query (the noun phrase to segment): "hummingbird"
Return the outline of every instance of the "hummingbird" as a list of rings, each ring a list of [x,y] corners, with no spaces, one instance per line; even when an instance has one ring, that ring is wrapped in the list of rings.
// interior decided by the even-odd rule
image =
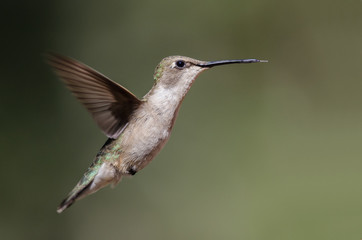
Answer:
[[[213,67],[227,64],[267,62],[267,60],[247,59],[212,61],[202,61],[183,56],[170,56],[163,59],[157,66],[154,73],[154,83],[152,89],[140,100],[127,89],[88,66],[74,59],[57,54],[52,53],[47,56],[48,63],[53,67],[55,72],[68,88],[90,113],[99,127],[108,139],[96,155],[93,162],[73,189],[61,203],[57,209],[58,214],[62,212],[78,200],[101,189],[109,184],[114,185],[118,184],[123,176],[134,175],[145,167],[160,151],[168,141],[182,102],[189,89],[199,74],[205,70]]]

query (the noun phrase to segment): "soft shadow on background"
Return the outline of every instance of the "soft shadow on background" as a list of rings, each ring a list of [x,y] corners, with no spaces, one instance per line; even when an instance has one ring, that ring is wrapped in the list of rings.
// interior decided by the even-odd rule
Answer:
[[[362,239],[362,233],[362,13],[362,2],[357,0],[337,1],[266,1],[190,1],[69,1],[8,1],[2,3],[1,70],[0,107],[1,111],[0,138],[0,179],[1,183],[0,212],[0,239],[192,239],[305,240]],[[205,60],[248,58],[270,59],[268,64],[235,65],[217,67],[201,74],[184,101],[170,141],[151,164],[131,179],[125,179],[115,189],[107,188],[78,202],[61,215],[55,214],[56,207],[78,180],[106,139],[86,111],[65,88],[45,63],[42,54],[49,50],[76,58],[93,67],[142,97],[153,85],[153,69],[164,56],[179,54]]]

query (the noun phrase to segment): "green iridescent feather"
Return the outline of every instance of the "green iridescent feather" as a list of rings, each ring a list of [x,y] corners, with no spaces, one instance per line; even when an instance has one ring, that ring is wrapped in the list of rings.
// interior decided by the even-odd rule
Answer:
[[[69,207],[75,200],[81,197],[83,192],[88,188],[95,178],[99,171],[103,163],[108,162],[114,162],[119,158],[120,154],[120,146],[118,142],[120,138],[116,140],[108,139],[108,140],[101,149],[96,156],[93,162],[84,174],[78,183],[68,195],[62,202],[59,207],[58,210],[62,209],[66,205]]]

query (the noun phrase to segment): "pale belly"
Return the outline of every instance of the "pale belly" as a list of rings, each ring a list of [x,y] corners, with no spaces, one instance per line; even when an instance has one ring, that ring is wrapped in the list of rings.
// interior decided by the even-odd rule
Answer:
[[[153,118],[147,117],[149,118],[142,118],[134,122],[130,122],[124,131],[121,137],[121,146],[122,152],[120,160],[120,166],[121,172],[136,172],[144,168],[160,151],[164,146],[168,140],[170,136],[171,126],[163,121],[160,121]]]

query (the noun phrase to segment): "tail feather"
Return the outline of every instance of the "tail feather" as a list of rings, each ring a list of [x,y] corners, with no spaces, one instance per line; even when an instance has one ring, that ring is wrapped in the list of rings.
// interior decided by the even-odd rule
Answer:
[[[62,213],[66,209],[70,207],[74,202],[90,194],[95,192],[101,188],[115,180],[115,181],[119,181],[120,177],[114,178],[116,174],[113,168],[110,172],[109,165],[104,165],[105,159],[107,159],[108,154],[113,155],[113,152],[105,152],[107,148],[114,140],[112,139],[108,139],[99,152],[96,156],[93,162],[84,174],[83,176],[77,184],[64,200],[61,203],[57,209],[57,213]],[[100,177],[97,177],[99,173]]]
[[[64,210],[68,208],[75,202],[75,198],[68,198],[64,199],[58,207],[57,209],[57,213],[59,213],[59,214],[63,212]]]
[[[64,200],[61,203],[57,209],[57,212],[60,213],[71,206],[74,202],[89,194],[89,191],[90,187],[94,180],[96,175],[97,175],[99,167],[99,164],[95,164],[98,162],[96,160],[88,169],[84,174],[83,176],[77,184]]]
[[[75,201],[80,199],[84,196],[85,196],[84,194],[92,183],[94,181],[91,181],[85,186],[81,189],[79,189],[79,184],[77,184],[77,185],[72,191],[60,204],[57,209],[57,213],[61,213],[66,209],[70,207]]]

